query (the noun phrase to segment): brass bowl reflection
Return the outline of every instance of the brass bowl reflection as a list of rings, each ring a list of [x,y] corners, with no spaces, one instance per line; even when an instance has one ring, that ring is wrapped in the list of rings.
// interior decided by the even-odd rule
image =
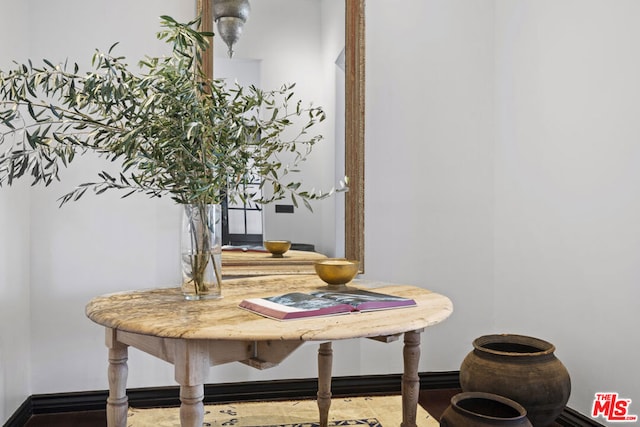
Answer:
[[[286,240],[268,240],[264,241],[264,245],[265,249],[271,253],[273,257],[283,257],[283,254],[287,252],[291,246],[291,242]]]
[[[349,282],[358,274],[359,266],[359,261],[342,259],[326,259],[315,263],[315,270],[320,279],[330,285],[343,285]]]

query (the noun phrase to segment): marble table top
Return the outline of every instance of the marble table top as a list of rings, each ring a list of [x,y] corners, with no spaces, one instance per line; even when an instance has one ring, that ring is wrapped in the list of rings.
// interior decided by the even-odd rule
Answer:
[[[265,297],[291,292],[308,292],[319,289],[326,289],[326,285],[315,275],[280,275],[224,280],[222,288],[223,298],[216,300],[184,301],[179,288],[164,288],[123,292],[96,297],[86,305],[86,315],[93,321],[103,326],[123,331],[168,338],[236,340],[262,340],[324,341],[366,337],[390,336],[421,329],[441,322],[451,314],[453,309],[451,301],[447,297],[418,287],[355,279],[349,286],[405,297],[413,298],[418,303],[415,307],[285,321],[272,320],[237,307],[243,298]]]

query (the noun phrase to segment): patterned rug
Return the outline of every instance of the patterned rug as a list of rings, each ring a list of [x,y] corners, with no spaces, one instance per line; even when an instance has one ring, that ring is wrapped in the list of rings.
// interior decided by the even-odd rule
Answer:
[[[301,400],[299,401],[253,402],[213,405],[205,405],[204,427],[318,427],[318,408],[315,400]],[[375,397],[333,398],[329,414],[329,426],[395,427],[399,426],[402,419],[401,396],[377,396]],[[178,408],[165,408],[141,409],[129,408],[127,427],[180,427]],[[417,427],[438,427],[439,423],[422,408],[418,406]]]

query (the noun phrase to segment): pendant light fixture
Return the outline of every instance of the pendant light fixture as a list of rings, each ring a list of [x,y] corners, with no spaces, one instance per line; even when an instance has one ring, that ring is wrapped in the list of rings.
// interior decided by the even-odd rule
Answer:
[[[234,55],[233,46],[239,39],[243,29],[243,26],[249,16],[250,8],[249,0],[213,0],[213,13],[214,21],[217,25],[219,35],[228,47],[228,53],[230,58]]]

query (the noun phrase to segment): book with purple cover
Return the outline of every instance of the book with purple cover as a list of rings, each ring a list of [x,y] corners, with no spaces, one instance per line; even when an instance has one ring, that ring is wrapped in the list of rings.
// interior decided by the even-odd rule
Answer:
[[[279,320],[285,320],[350,313],[357,312],[398,308],[415,306],[416,302],[412,299],[363,290],[356,289],[348,291],[315,291],[307,294],[297,292],[263,298],[252,298],[243,300],[239,307],[267,317]]]

